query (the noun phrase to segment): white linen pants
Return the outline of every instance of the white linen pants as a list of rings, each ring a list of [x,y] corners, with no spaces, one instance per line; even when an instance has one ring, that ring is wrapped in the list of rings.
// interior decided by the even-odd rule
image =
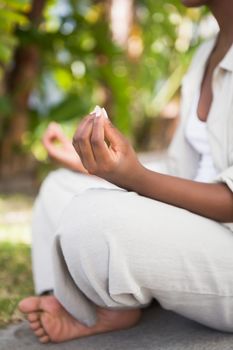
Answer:
[[[96,177],[78,174],[65,169],[61,169],[50,174],[44,182],[35,205],[32,232],[32,251],[34,280],[37,293],[52,289],[60,302],[77,319],[90,326],[96,322],[96,305],[108,308],[120,309],[146,307],[154,297],[164,309],[168,309],[203,324],[216,329],[229,332],[233,332],[233,237],[231,231],[221,224],[179,208],[129,192]]]

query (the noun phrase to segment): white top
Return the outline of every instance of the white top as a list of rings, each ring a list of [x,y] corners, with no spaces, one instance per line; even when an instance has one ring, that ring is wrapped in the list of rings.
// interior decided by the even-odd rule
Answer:
[[[211,111],[208,117],[207,127],[208,137],[211,147],[214,164],[217,170],[217,177],[211,182],[218,183],[224,183],[233,194],[233,44],[229,51],[215,69],[212,83],[213,97],[214,95]],[[194,179],[199,163],[200,157],[196,151],[192,146],[188,147],[189,145],[185,135],[187,122],[190,116],[190,107],[192,103],[194,95],[200,90],[200,87],[206,67],[206,64],[216,42],[216,37],[202,44],[197,51],[192,60],[191,65],[182,82],[182,94],[179,125],[168,151],[166,162],[169,174],[175,176],[179,176],[186,179]],[[233,223],[225,223],[225,224],[233,233]]]
[[[190,111],[190,115],[186,126],[185,135],[188,141],[200,156],[200,158],[196,175],[194,179],[195,181],[206,182],[210,182],[216,177],[218,173],[214,165],[210,147],[208,139],[207,126],[206,122],[202,121],[198,118],[197,111],[198,104],[200,92],[195,95],[195,97]]]

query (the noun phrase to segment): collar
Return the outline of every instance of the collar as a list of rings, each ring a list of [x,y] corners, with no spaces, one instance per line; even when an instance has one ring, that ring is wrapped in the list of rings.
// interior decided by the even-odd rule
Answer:
[[[233,72],[233,43],[232,45],[220,63],[219,62],[219,67],[225,70],[227,70]]]
[[[230,48],[223,58],[219,63],[217,67],[221,68],[221,69],[233,72],[233,43]],[[205,68],[206,62],[207,62],[209,57],[215,46],[218,38],[218,34],[208,41],[207,42],[207,47],[205,48],[205,52],[203,52],[203,61],[202,59],[203,66],[199,68]]]

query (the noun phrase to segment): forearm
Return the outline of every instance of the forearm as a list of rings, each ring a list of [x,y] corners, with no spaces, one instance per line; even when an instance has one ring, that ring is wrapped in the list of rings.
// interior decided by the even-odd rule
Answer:
[[[225,184],[221,183],[202,183],[162,174],[151,171],[143,167],[142,167],[134,174],[125,188],[132,190],[144,196],[154,199],[179,207],[183,208],[195,213],[220,222],[233,222],[233,194]]]
[[[128,141],[112,124],[109,120],[100,116],[89,115],[83,120],[75,134],[73,140],[73,144],[76,151],[80,157],[83,164],[90,174],[95,175],[115,184],[120,187],[134,191],[144,196],[176,206],[186,209],[200,215],[222,222],[233,222],[233,195],[226,185],[222,184],[211,184],[201,183],[161,174],[146,169],[139,161],[134,150]],[[108,141],[109,145],[105,142]]]

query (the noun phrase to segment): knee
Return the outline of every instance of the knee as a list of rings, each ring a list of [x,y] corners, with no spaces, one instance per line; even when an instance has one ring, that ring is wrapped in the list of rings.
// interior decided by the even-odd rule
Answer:
[[[99,264],[106,263],[109,252],[113,246],[124,243],[125,231],[123,224],[126,218],[126,213],[119,216],[119,212],[122,212],[119,207],[119,201],[114,197],[118,195],[117,190],[94,189],[89,189],[78,195],[74,196],[66,207],[62,215],[57,232],[60,237],[61,244],[64,254],[68,259],[72,259],[79,260],[79,263],[86,262],[94,266]]]
[[[75,201],[75,213],[74,208],[72,205],[74,203],[73,199],[70,204],[66,207],[65,211],[62,216],[61,222],[59,228],[57,232],[60,237],[60,240],[64,255],[69,257],[73,255],[76,259],[88,261],[89,260],[93,261],[99,254],[103,255],[106,249],[107,245],[107,239],[105,229],[102,221],[100,215],[89,215],[89,211],[83,202],[82,205],[78,205],[77,200]]]
[[[91,270],[98,274],[98,271],[106,270],[109,252],[109,237],[106,223],[103,219],[104,212],[101,216],[100,206],[95,204],[97,203],[84,194],[74,197],[64,211],[57,233],[60,237],[61,248],[68,265],[72,265],[75,264],[84,270]]]
[[[80,245],[87,245],[87,247],[94,246],[98,247],[98,242],[107,241],[109,236],[114,232],[117,225],[118,218],[114,209],[111,201],[109,201],[109,193],[112,190],[94,189],[88,189],[82,193],[74,196],[66,207],[61,219],[59,230],[62,239],[69,240],[76,242]]]

